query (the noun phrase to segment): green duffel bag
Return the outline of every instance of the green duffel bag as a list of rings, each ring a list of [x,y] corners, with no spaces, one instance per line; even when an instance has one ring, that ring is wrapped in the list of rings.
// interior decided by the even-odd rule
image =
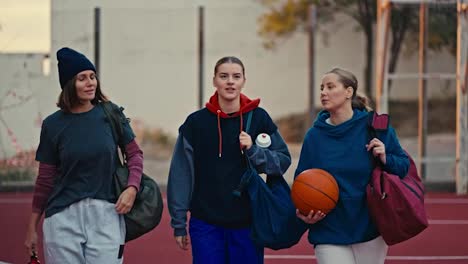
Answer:
[[[150,177],[143,173],[142,176],[139,190],[136,196],[132,209],[124,216],[126,227],[126,242],[133,240],[154,229],[160,223],[164,206],[161,192],[157,183]],[[113,178],[116,196],[119,197],[127,186],[129,171],[125,161],[124,146],[121,145],[119,140],[123,132],[122,122],[127,119],[123,114],[120,108],[111,102],[105,102],[101,104],[108,119],[111,125],[114,138],[120,149],[120,155],[122,155],[123,159],[117,158],[118,165]]]

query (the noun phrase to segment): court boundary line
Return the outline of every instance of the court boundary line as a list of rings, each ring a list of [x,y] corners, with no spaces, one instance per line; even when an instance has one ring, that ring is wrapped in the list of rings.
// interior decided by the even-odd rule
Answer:
[[[438,260],[468,260],[468,255],[464,256],[388,256],[387,255],[386,260]],[[275,255],[269,254],[264,256],[265,259],[296,259],[301,260],[312,259],[316,259],[316,255]]]
[[[468,198],[425,198],[425,203],[428,204],[468,204]],[[31,202],[33,197],[29,198],[16,198],[12,197],[10,198],[0,198],[0,203],[9,203],[9,202],[17,204],[18,203],[24,203]],[[166,198],[163,198],[164,202],[166,202]]]
[[[32,202],[32,197],[30,198],[0,198],[0,204],[31,204]],[[163,202],[166,206],[167,202],[166,198],[163,198]]]
[[[428,204],[468,204],[468,199],[464,198],[425,198],[425,203]]]

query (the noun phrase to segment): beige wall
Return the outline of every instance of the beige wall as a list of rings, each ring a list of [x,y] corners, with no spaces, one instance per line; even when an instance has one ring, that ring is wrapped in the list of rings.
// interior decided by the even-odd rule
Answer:
[[[151,126],[160,126],[172,133],[176,133],[178,127],[184,120],[187,114],[197,109],[198,102],[196,5],[191,1],[132,1],[132,8],[127,8],[129,4],[125,1],[98,1],[102,7],[102,32],[101,78],[103,87],[113,99],[126,106],[129,114],[142,119]],[[232,55],[240,57],[245,62],[247,81],[245,92],[249,96],[262,98],[262,106],[268,109],[274,118],[293,112],[303,111],[306,105],[307,69],[306,44],[304,35],[296,37],[274,52],[264,50],[257,35],[256,21],[262,10],[260,6],[252,1],[199,1],[206,4],[206,47],[204,88],[206,101],[213,92],[211,82],[213,66],[221,56]],[[88,9],[83,9],[84,4],[71,1],[54,1],[52,16],[52,50],[56,50],[60,47],[66,45],[79,49],[91,57],[93,53],[92,22],[92,6]],[[54,65],[51,72],[57,72]]]
[[[43,74],[43,62],[45,54],[4,54],[0,53],[0,137],[0,159],[15,153],[15,149],[12,140],[16,139],[22,149],[28,150],[37,146],[40,125],[43,114],[40,110],[44,101],[42,96],[44,91],[48,88],[48,77]],[[12,133],[10,136],[8,130]],[[46,94],[51,94],[46,91]]]
[[[277,49],[273,51],[265,50],[262,46],[262,41],[257,35],[257,19],[264,10],[255,0],[201,0],[197,1],[181,0],[136,0],[132,1],[116,0],[52,0],[51,35],[51,73],[49,77],[34,83],[33,88],[40,99],[37,107],[44,116],[56,110],[54,103],[60,90],[58,83],[55,52],[60,47],[67,46],[80,50],[93,60],[93,7],[102,6],[101,70],[100,75],[103,89],[114,101],[126,107],[126,112],[133,118],[141,119],[147,126],[162,128],[175,136],[178,127],[189,113],[197,110],[197,9],[197,4],[203,4],[206,8],[205,73],[205,102],[213,91],[211,83],[213,65],[221,56],[232,55],[240,57],[245,62],[247,82],[244,92],[249,96],[262,98],[261,105],[269,111],[274,119],[291,113],[304,111],[307,107],[308,89],[307,65],[308,61],[307,37],[299,32],[290,39],[281,41]],[[364,35],[355,31],[356,25],[349,17],[337,17],[337,22],[326,27],[328,34],[326,39],[319,33],[317,43],[317,64],[316,79],[319,83],[322,74],[333,67],[338,66],[352,70],[363,84],[364,54]],[[446,54],[430,55],[429,70],[455,72],[455,59]],[[394,84],[392,96],[404,99],[417,98],[416,81],[399,81]],[[455,94],[455,82],[442,82],[430,81],[430,93]],[[417,71],[417,57],[404,55],[398,66],[399,71]],[[0,80],[1,84],[12,81],[26,82],[15,75],[6,75]],[[0,60],[3,69],[11,63],[5,60]],[[36,137],[29,140],[35,144]]]
[[[221,56],[234,55],[239,57],[245,62],[247,81],[245,92],[249,96],[262,98],[262,105],[276,118],[290,113],[303,111],[307,108],[308,88],[307,65],[308,61],[307,40],[305,34],[297,34],[291,39],[282,41],[276,51],[264,50],[257,34],[257,19],[264,10],[255,0],[220,0],[190,1],[186,0],[150,1],[140,0],[130,2],[121,0],[81,1],[52,1],[52,51],[63,45],[69,45],[82,50],[91,57],[93,53],[92,21],[92,8],[97,5],[102,6],[102,38],[101,75],[104,89],[118,102],[127,106],[128,113],[144,120],[148,125],[162,127],[173,134],[187,114],[197,109],[197,25],[196,8],[199,3],[206,6],[205,97],[206,101],[213,91],[211,83],[213,65]],[[355,31],[356,26],[350,18],[337,16],[337,22],[327,27],[328,36],[326,42],[322,35],[318,35],[316,80],[320,81],[321,75],[332,67],[338,66],[353,70],[363,84],[364,56],[364,38],[362,33]],[[415,85],[407,81],[396,81],[392,96],[407,99],[417,96]],[[445,54],[435,56],[429,68],[436,71],[455,71],[455,60]],[[402,56],[399,65],[400,71],[417,71],[417,57]],[[436,91],[440,85],[431,81],[430,91]],[[454,93],[454,81],[450,84]]]

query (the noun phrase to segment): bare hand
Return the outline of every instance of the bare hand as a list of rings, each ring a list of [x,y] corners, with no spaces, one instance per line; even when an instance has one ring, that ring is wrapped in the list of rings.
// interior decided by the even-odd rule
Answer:
[[[180,248],[184,250],[188,250],[189,241],[188,240],[187,236],[175,236],[176,243]]]
[[[374,157],[379,157],[383,164],[386,164],[386,155],[385,146],[383,142],[376,138],[374,138],[366,145],[367,151],[373,150],[372,151],[372,153]]]
[[[125,214],[129,212],[132,208],[136,197],[137,191],[135,187],[134,186],[130,186],[123,191],[119,197],[115,207],[118,214]]]
[[[33,254],[31,253],[37,249],[37,233],[35,229],[29,228],[27,232],[26,237],[24,244],[27,250],[28,257],[29,256]]]
[[[296,209],[296,216],[306,223],[309,224],[313,224],[323,219],[326,215],[327,214],[322,213],[320,210],[315,212],[315,214],[313,210],[311,210],[307,216],[306,216],[301,213],[300,213],[298,209]]]
[[[239,140],[242,148],[244,148],[244,146],[247,150],[250,149],[253,143],[251,138],[249,134],[243,131],[242,131],[239,136]]]

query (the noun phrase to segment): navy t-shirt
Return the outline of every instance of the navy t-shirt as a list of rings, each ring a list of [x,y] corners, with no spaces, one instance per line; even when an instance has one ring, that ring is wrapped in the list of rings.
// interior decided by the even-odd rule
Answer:
[[[56,175],[53,191],[49,198],[44,216],[48,217],[64,209],[70,205],[85,198],[90,198],[106,200],[112,202],[116,201],[113,185],[113,174],[116,168],[117,160],[117,146],[112,134],[112,129],[101,105],[99,104],[88,111],[81,113],[66,113],[60,110],[47,117],[42,124],[40,143],[36,155],[36,160],[43,163],[57,166],[58,175]],[[123,121],[124,132],[122,141],[125,145],[132,141],[135,137],[128,121]]]

